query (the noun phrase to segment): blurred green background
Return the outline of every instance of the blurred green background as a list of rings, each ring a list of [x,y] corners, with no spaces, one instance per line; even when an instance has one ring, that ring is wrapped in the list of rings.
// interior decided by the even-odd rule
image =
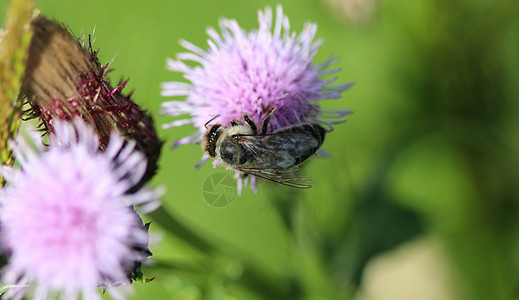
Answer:
[[[519,44],[519,1],[469,0],[378,1],[374,0],[192,1],[100,1],[41,0],[36,3],[42,13],[66,23],[76,35],[89,34],[95,29],[95,48],[101,48],[100,59],[103,64],[113,59],[111,82],[130,76],[128,90],[135,90],[133,100],[151,111],[159,126],[172,118],[157,115],[162,101],[173,100],[160,96],[160,82],[182,80],[181,75],[165,70],[165,59],[183,51],[177,42],[183,38],[203,48],[207,43],[206,27],[217,26],[220,17],[234,18],[247,30],[257,27],[256,10],[281,3],[290,20],[292,30],[300,32],[305,21],[318,23],[317,36],[325,40],[314,61],[320,63],[332,56],[338,57],[339,81],[356,83],[340,100],[321,101],[322,106],[352,109],[355,113],[328,135],[323,147],[332,158],[311,159],[304,171],[311,175],[315,184],[310,190],[296,190],[261,182],[258,195],[247,189],[228,206],[218,208],[207,204],[202,196],[202,185],[211,174],[227,172],[208,163],[199,169],[193,168],[203,154],[197,145],[188,145],[169,152],[171,142],[194,132],[190,126],[158,131],[166,143],[160,162],[160,170],[151,185],[167,187],[162,209],[148,217],[156,244],[152,244],[153,262],[143,270],[146,276],[157,278],[148,284],[134,283],[134,299],[519,299]],[[0,6],[0,22],[4,21],[5,7]]]

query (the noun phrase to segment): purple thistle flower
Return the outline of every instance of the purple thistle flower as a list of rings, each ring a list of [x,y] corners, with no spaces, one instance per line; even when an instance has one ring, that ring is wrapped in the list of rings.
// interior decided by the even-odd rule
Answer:
[[[41,146],[36,150],[20,137],[13,145],[13,150],[21,168],[0,166],[0,174],[6,178],[8,185],[0,191],[0,229],[3,249],[8,255],[8,263],[2,274],[3,283],[18,285],[34,285],[32,291],[34,299],[45,299],[59,296],[67,298],[99,299],[96,287],[129,282],[127,271],[146,258],[137,249],[147,249],[148,236],[138,216],[131,206],[136,205],[147,212],[158,205],[157,192],[143,188],[130,194],[126,192],[139,181],[146,171],[146,161],[144,155],[135,150],[135,142],[126,142],[120,134],[112,134],[105,152],[100,152],[98,135],[77,117],[71,122],[54,120],[54,135],[49,136],[49,146],[45,149]],[[25,293],[25,289],[13,287],[8,290],[8,297],[21,298]]]
[[[269,124],[269,132],[305,122],[316,122],[327,125],[331,130],[334,123],[344,122],[343,116],[351,112],[346,110],[324,110],[315,101],[323,99],[335,99],[341,97],[341,92],[347,89],[351,84],[328,86],[335,81],[336,77],[326,80],[321,77],[336,73],[339,69],[327,70],[333,60],[320,65],[311,63],[322,41],[314,39],[317,27],[314,23],[306,23],[300,35],[290,31],[288,18],[283,14],[282,6],[278,6],[274,22],[271,8],[258,11],[259,29],[248,32],[241,28],[235,20],[224,19],[220,21],[220,34],[213,28],[208,28],[208,49],[204,50],[186,41],[181,41],[181,45],[191,52],[179,53],[176,60],[168,59],[167,66],[171,71],[181,72],[190,83],[180,82],[167,82],[162,84],[162,96],[186,96],[185,101],[170,101],[163,103],[161,113],[175,117],[189,113],[189,118],[176,120],[162,126],[168,128],[192,123],[198,130],[193,134],[174,142],[173,147],[185,144],[199,142],[206,130],[205,123],[217,116],[216,121],[225,125],[234,120],[239,120],[247,113],[256,124],[261,124],[270,108],[275,107],[276,111]],[[335,121],[327,121],[322,118],[335,118]]]

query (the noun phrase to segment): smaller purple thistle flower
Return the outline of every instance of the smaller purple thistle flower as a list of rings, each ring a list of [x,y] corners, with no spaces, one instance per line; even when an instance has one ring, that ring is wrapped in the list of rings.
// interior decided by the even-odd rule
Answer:
[[[144,155],[135,150],[135,142],[127,142],[120,134],[112,134],[105,152],[100,152],[98,135],[78,117],[71,122],[54,120],[54,135],[49,137],[50,141],[47,150],[40,146],[36,150],[20,137],[13,145],[13,150],[21,168],[0,166],[0,174],[6,178],[7,186],[0,190],[0,229],[3,249],[8,255],[8,263],[2,274],[3,283],[18,285],[34,285],[32,292],[34,299],[65,298],[100,299],[96,287],[129,282],[127,271],[135,265],[144,261],[146,257],[138,249],[147,249],[148,236],[138,216],[132,208],[133,204],[145,211],[150,211],[158,206],[158,192],[144,188],[129,194],[128,190],[140,181],[146,170],[146,161]],[[25,289],[14,287],[8,290],[7,297],[20,298],[25,295]]]
[[[351,84],[329,86],[337,77],[325,80],[321,77],[336,73],[339,69],[327,70],[333,60],[320,65],[311,63],[322,41],[314,39],[317,28],[316,24],[306,23],[300,35],[290,31],[288,18],[283,14],[282,6],[277,6],[277,13],[274,21],[271,7],[258,11],[259,29],[248,32],[241,28],[235,20],[224,19],[220,21],[220,35],[213,27],[207,30],[209,37],[207,50],[202,49],[186,41],[181,41],[181,45],[191,52],[177,54],[177,59],[168,59],[167,66],[171,71],[181,72],[190,83],[180,82],[167,82],[162,84],[162,96],[186,96],[186,101],[169,101],[163,103],[161,113],[175,117],[186,114],[190,117],[163,124],[164,129],[192,123],[198,131],[173,143],[173,147],[185,144],[199,142],[206,130],[204,125],[210,120],[217,116],[216,122],[227,125],[233,120],[240,120],[246,113],[257,124],[261,124],[267,113],[273,106],[277,110],[269,125],[268,133],[282,128],[307,122],[316,122],[327,125],[332,130],[332,124],[344,122],[343,117],[351,112],[346,110],[324,110],[315,101],[323,99],[337,99]],[[335,121],[326,121],[322,118],[335,118]],[[194,62],[195,66],[187,65],[189,61]],[[209,158],[205,154],[203,161]]]

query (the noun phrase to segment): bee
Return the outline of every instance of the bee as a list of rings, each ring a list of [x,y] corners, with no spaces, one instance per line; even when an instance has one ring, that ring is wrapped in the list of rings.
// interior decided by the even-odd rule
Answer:
[[[202,142],[202,149],[211,157],[215,158],[224,168],[242,172],[245,176],[252,175],[285,185],[298,188],[308,188],[312,186],[297,174],[300,165],[317,151],[323,143],[325,135],[325,129],[317,123],[305,123],[284,128],[267,134],[268,125],[276,108],[271,108],[262,122],[261,133],[258,133],[256,125],[246,113],[243,118],[247,125],[239,120],[232,120],[229,127],[218,123],[208,127],[206,122],[207,131]]]

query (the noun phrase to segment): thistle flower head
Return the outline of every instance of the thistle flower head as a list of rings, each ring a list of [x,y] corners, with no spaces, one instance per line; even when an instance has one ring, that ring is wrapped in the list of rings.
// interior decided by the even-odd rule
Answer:
[[[290,31],[288,18],[283,14],[282,6],[278,6],[275,21],[271,8],[258,11],[259,28],[249,31],[242,29],[235,20],[224,19],[220,21],[220,33],[210,27],[207,32],[209,37],[207,49],[200,48],[186,41],[181,41],[181,45],[190,52],[177,54],[177,59],[168,59],[167,66],[170,70],[183,73],[188,82],[167,82],[162,84],[162,96],[186,96],[185,101],[169,101],[163,103],[161,113],[175,117],[183,115],[190,115],[183,119],[178,119],[162,126],[168,128],[188,124],[192,124],[198,131],[173,143],[173,147],[189,143],[199,142],[206,131],[206,122],[213,120],[224,125],[229,125],[232,120],[241,120],[246,113],[259,129],[262,121],[272,109],[277,109],[267,128],[267,133],[290,126],[308,122],[318,122],[326,125],[332,130],[332,124],[343,122],[343,117],[350,112],[346,110],[325,110],[318,105],[317,100],[340,98],[342,92],[348,88],[351,84],[329,86],[336,78],[323,79],[323,77],[338,72],[338,69],[328,70],[331,60],[321,65],[312,63],[322,40],[314,40],[317,24],[307,23],[299,35]],[[255,179],[252,175],[251,186],[255,190]],[[202,163],[210,157],[205,154]],[[322,118],[336,118],[330,121]],[[238,183],[241,191],[242,182]]]
[[[141,183],[147,181],[155,174],[162,144],[156,133],[153,120],[147,112],[131,100],[129,96],[121,93],[128,80],[124,81],[113,87],[105,76],[109,71],[109,64],[101,65],[97,57],[97,52],[92,50],[90,39],[84,39],[81,43],[62,25],[43,16],[39,15],[34,18],[31,23],[33,34],[30,44],[27,66],[22,84],[21,95],[27,99],[31,107],[25,114],[30,118],[38,118],[46,132],[52,132],[54,120],[81,118],[95,129],[100,141],[100,148],[105,148],[112,130],[117,129],[124,137],[137,141],[137,147],[146,155],[148,162],[148,169]]]
[[[8,254],[8,264],[2,274],[2,281],[7,284],[20,285],[33,285],[32,293],[35,299],[53,298],[59,295],[66,299],[81,297],[85,299],[98,299],[96,286],[114,283],[128,282],[127,270],[145,259],[136,249],[147,249],[147,235],[138,216],[130,206],[139,205],[145,210],[153,209],[157,204],[157,193],[143,188],[130,194],[128,190],[141,179],[146,169],[145,157],[134,149],[134,144],[125,142],[123,137],[118,134],[112,134],[104,152],[99,151],[99,140],[97,134],[80,119],[75,119],[71,122],[56,120],[54,124],[54,132],[46,149],[41,146],[36,150],[20,137],[12,147],[21,168],[0,166],[0,174],[6,178],[7,186],[0,190],[0,230],[3,250]],[[7,290],[13,298],[22,297],[25,292],[17,287]]]
[[[349,111],[326,111],[325,115],[315,100],[339,98],[341,93],[350,85],[327,86],[337,78],[325,80],[323,76],[335,73],[339,70],[326,70],[331,61],[323,65],[313,64],[313,59],[322,41],[314,39],[317,28],[316,24],[307,23],[300,35],[290,31],[288,18],[283,14],[282,7],[278,6],[275,21],[270,7],[258,12],[259,28],[248,32],[241,28],[235,20],[222,19],[220,23],[220,34],[213,28],[208,29],[208,48],[204,50],[186,41],[181,41],[182,46],[191,52],[177,54],[177,60],[169,59],[167,65],[170,70],[183,73],[185,78],[191,83],[175,82],[167,82],[162,85],[162,96],[186,96],[186,101],[170,101],[163,103],[162,114],[173,116],[189,114],[188,118],[174,121],[163,126],[167,128],[192,123],[198,130],[195,134],[175,142],[174,146],[198,141],[206,129],[204,125],[217,115],[216,121],[223,124],[228,124],[233,120],[239,120],[247,113],[255,123],[260,124],[270,109],[275,106],[276,112],[269,124],[269,132],[289,126],[310,121],[332,124],[319,117],[343,117]]]

